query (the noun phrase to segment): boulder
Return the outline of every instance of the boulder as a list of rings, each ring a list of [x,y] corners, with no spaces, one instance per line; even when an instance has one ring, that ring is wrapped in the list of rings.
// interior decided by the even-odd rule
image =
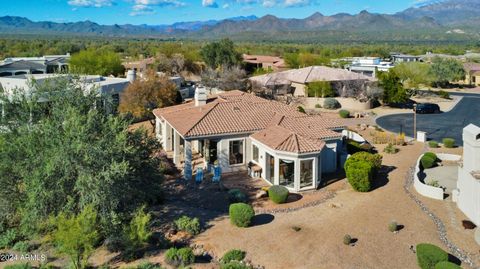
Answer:
[[[255,196],[257,200],[258,199],[265,197],[268,197],[268,193],[264,190],[259,190],[256,194]]]

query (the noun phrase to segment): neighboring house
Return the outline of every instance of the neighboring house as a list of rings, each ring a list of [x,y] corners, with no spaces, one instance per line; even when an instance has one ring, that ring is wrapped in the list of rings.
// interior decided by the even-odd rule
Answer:
[[[457,186],[457,188],[453,193],[453,199],[461,211],[474,223],[478,226],[480,226],[480,127],[470,124],[463,129],[463,140],[464,144],[463,149],[463,165],[459,167]]]
[[[392,63],[387,61],[383,61],[381,58],[375,57],[359,57],[355,58],[352,58],[350,64],[346,66],[346,69],[353,72],[358,73],[375,78],[378,71],[385,72],[394,67]]]
[[[250,55],[244,54],[242,55],[243,59],[244,64],[245,62],[245,67],[247,71],[252,72],[256,69],[261,68],[266,69],[264,70],[279,71],[286,70],[287,66],[283,58],[275,56],[257,55]]]
[[[79,76],[79,81],[85,84],[86,90],[91,89],[96,89],[100,96],[108,97],[112,99],[114,109],[117,107],[120,101],[120,95],[129,84],[128,79],[119,78],[105,77],[97,75],[88,75],[86,76]],[[31,81],[33,80],[40,85],[45,83],[49,83],[60,77],[71,77],[70,75],[64,74],[29,74],[27,75],[22,75],[7,77],[0,77],[0,88],[9,93],[13,93],[14,90],[24,90],[27,94],[36,90],[30,86],[32,86]]]
[[[309,83],[317,81],[326,81],[331,82],[332,86],[337,92],[341,93],[345,87],[366,87],[369,82],[375,81],[375,79],[361,74],[352,72],[344,69],[325,67],[327,66],[312,66],[304,68],[294,69],[252,77],[248,79],[255,85],[273,90],[274,95],[291,94],[297,97],[304,97],[308,96],[306,89]]]
[[[146,71],[150,65],[154,64],[155,60],[155,58],[151,57],[150,58],[140,59],[142,60],[131,61],[127,61],[122,63],[125,69],[125,76],[129,70],[134,70],[139,77],[143,77]]]
[[[317,188],[322,182],[324,174],[336,171],[347,153],[343,153],[342,136],[343,125],[332,119],[319,116],[311,116],[298,112],[295,108],[279,102],[268,100],[236,90],[224,93],[207,99],[206,88],[196,88],[194,101],[175,106],[157,109],[153,111],[156,118],[156,135],[167,152],[173,151],[173,162],[184,169],[185,178],[191,178],[193,170],[197,167],[207,167],[217,162],[223,172],[234,172],[244,170],[250,167],[260,170],[258,176],[273,185],[283,185],[293,191],[299,191]],[[196,161],[192,164],[192,156],[195,152],[203,157],[203,165]]]
[[[70,58],[70,53],[65,55],[48,55],[40,57],[23,57],[7,58],[0,62],[0,77],[13,76],[17,75],[32,74],[48,74],[58,72],[66,72],[68,69],[68,62]]]
[[[478,63],[466,63],[464,64],[465,74],[465,84],[476,86],[480,86],[480,64]]]
[[[422,60],[422,57],[413,55],[398,53],[391,53],[390,56],[392,60],[393,64],[395,64],[407,62],[418,62]]]

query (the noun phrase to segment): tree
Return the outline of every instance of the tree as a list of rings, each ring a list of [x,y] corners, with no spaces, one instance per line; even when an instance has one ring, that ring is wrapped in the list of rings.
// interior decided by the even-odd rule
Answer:
[[[56,227],[53,233],[53,236],[56,247],[59,252],[68,255],[74,268],[79,269],[85,268],[88,262],[88,257],[93,253],[94,247],[100,237],[97,231],[97,214],[93,207],[89,205],[84,208],[78,215],[64,213],[60,213],[55,222]]]
[[[313,81],[315,82],[310,82],[307,86],[307,90],[309,98],[310,97],[323,97],[321,98],[330,97],[334,97],[335,95],[335,91],[332,86],[330,82],[326,81]]]
[[[404,62],[406,63],[401,63],[397,65],[393,68],[395,73],[400,79],[403,85],[408,88],[417,88],[422,85],[427,85],[431,84],[432,80],[430,74],[430,65],[425,63],[417,62]]]
[[[146,75],[145,79],[137,79],[126,88],[122,94],[120,99],[119,112],[123,114],[129,114],[138,119],[149,119],[153,118],[152,110],[156,108],[169,106],[178,103],[178,91],[175,84],[169,80],[167,76],[159,76],[153,70],[149,70]]]
[[[69,62],[70,70],[76,73],[94,75],[98,75],[107,76],[111,75],[116,76],[120,75],[124,73],[124,68],[122,64],[121,60],[118,54],[112,51],[108,50],[102,50],[88,49],[72,55]]]
[[[240,64],[241,62],[241,55],[236,51],[234,43],[228,39],[223,39],[217,42],[212,42],[206,45],[201,49],[200,54],[205,63],[210,67],[215,69],[222,66],[229,67]]]
[[[132,251],[143,246],[148,240],[152,234],[149,230],[148,226],[150,223],[151,215],[145,212],[145,205],[136,210],[132,219],[129,224],[126,228],[125,233],[126,238],[128,242],[128,248]]]
[[[202,82],[205,86],[209,87],[216,88],[227,91],[232,90],[245,90],[247,86],[246,73],[243,69],[238,66],[234,66],[230,67],[223,67],[216,70],[209,68],[202,73]]]
[[[24,235],[32,236],[39,231],[39,225],[51,215],[56,215],[62,212],[76,214],[90,204],[97,212],[102,235],[107,235],[117,233],[124,222],[129,220],[131,214],[139,205],[155,203],[161,198],[161,185],[162,175],[159,169],[160,159],[151,156],[160,148],[155,138],[149,138],[143,130],[128,131],[129,122],[118,116],[107,114],[101,110],[95,109],[100,97],[96,90],[90,90],[78,80],[65,77],[40,84],[34,83],[35,89],[30,95],[19,89],[12,94],[0,93],[0,99],[7,109],[2,124],[5,131],[0,132],[0,185],[9,187],[1,189],[1,202],[6,204],[0,208],[9,209],[4,213],[18,221],[9,225],[19,225]]]
[[[432,61],[431,67],[430,69],[430,73],[433,78],[434,84],[442,86],[448,85],[451,82],[457,81],[461,80],[465,78],[465,71],[461,63],[454,59],[435,57]]]
[[[382,98],[383,102],[388,104],[397,103],[402,103],[408,101],[408,96],[406,91],[401,82],[399,77],[397,75],[394,70],[391,69],[387,72],[379,72],[378,75],[379,82],[379,86],[383,88],[384,92]]]

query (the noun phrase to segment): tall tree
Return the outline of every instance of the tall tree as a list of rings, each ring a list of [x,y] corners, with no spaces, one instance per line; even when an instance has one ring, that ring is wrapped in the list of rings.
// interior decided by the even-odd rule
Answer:
[[[391,69],[387,72],[379,72],[378,75],[379,82],[379,86],[383,88],[384,90],[382,98],[383,102],[387,104],[403,103],[407,101],[408,97],[407,93],[400,80],[400,79],[393,69]]]
[[[430,72],[433,78],[435,84],[442,86],[448,85],[449,83],[461,80],[465,78],[465,71],[462,64],[458,60],[446,58],[435,57],[432,61]]]
[[[101,75],[105,76],[112,75],[117,76],[123,74],[124,70],[120,57],[118,54],[112,51],[103,49],[99,50],[93,49],[88,49],[72,55],[69,62],[70,68],[73,72],[82,74],[95,75]]]
[[[145,79],[138,79],[128,86],[122,94],[120,99],[119,112],[123,114],[129,114],[138,119],[149,119],[153,118],[152,110],[156,108],[170,106],[181,101],[181,95],[180,97],[175,84],[169,80],[167,76],[159,76],[153,70],[149,70],[146,75]]]
[[[416,62],[402,63],[395,66],[393,69],[400,79],[403,85],[408,88],[417,88],[423,85],[431,85],[432,79],[430,73],[430,65],[424,63]]]
[[[230,67],[241,63],[241,55],[236,51],[234,43],[228,39],[223,39],[217,42],[212,42],[206,45],[201,49],[200,54],[205,63],[210,67],[215,69],[221,66]]]
[[[160,159],[150,157],[160,146],[142,130],[128,131],[129,122],[120,117],[107,114],[95,108],[99,98],[97,90],[91,90],[77,79],[59,78],[43,84],[35,83],[35,90],[29,94],[22,90],[0,94],[0,101],[5,107],[5,115],[2,119],[2,132],[0,132],[0,185],[9,187],[1,189],[1,207],[10,210],[7,214],[19,222],[8,225],[20,225],[24,233],[29,235],[37,232],[38,225],[50,215],[56,215],[61,212],[78,213],[88,205],[93,206],[98,215],[103,234],[111,234],[118,230],[124,220],[129,218],[129,212],[133,212],[139,205],[157,202],[161,194],[160,185],[163,176],[159,170]]]

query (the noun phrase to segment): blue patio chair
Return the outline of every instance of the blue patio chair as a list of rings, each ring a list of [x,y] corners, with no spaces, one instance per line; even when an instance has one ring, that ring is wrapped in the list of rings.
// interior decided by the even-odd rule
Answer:
[[[200,168],[197,168],[195,179],[196,184],[197,183],[201,183],[202,182],[204,177],[204,173],[203,169],[199,167]]]
[[[220,182],[221,174],[221,167],[217,165],[214,168],[214,174],[212,178],[213,183],[214,182],[218,182],[216,183]]]

